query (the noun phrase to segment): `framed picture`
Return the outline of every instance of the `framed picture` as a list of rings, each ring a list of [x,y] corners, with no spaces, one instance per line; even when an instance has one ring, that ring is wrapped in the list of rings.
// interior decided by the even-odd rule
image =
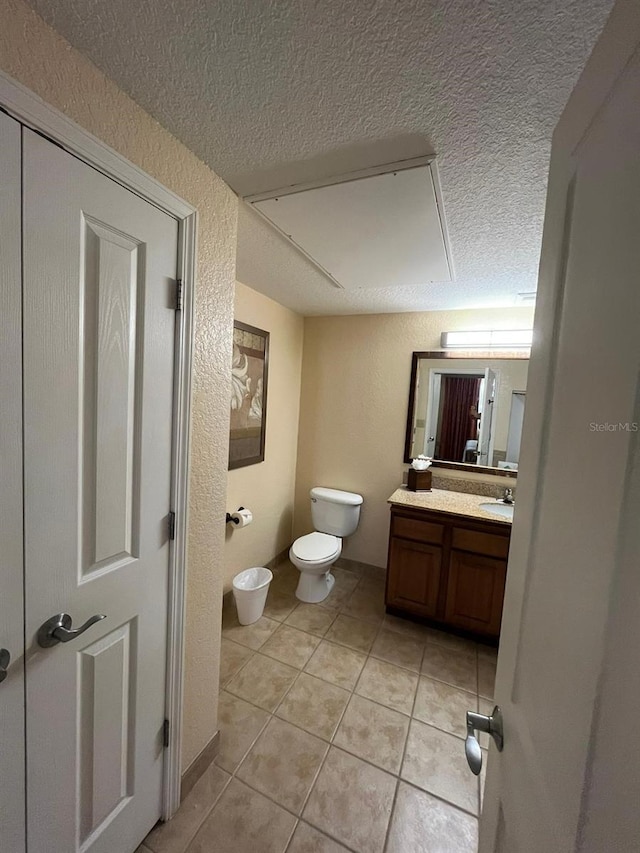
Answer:
[[[230,420],[229,469],[233,469],[262,462],[265,454],[265,438],[269,340],[269,333],[237,321],[234,322]]]

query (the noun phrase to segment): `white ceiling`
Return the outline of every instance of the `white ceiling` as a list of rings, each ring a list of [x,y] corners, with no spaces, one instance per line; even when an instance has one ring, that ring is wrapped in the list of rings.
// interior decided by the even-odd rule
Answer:
[[[304,314],[364,313],[514,305],[518,293],[535,290],[551,132],[611,7],[611,0],[379,0],[373,4],[326,0],[176,0],[29,0],[31,6],[228,182],[242,196],[408,158],[436,153],[456,281],[342,292],[257,215],[240,205],[237,271],[238,279]]]

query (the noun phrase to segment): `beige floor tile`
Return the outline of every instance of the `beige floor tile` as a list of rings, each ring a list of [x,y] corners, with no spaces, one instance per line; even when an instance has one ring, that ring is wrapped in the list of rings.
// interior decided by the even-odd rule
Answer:
[[[385,616],[384,593],[384,586],[376,582],[367,582],[362,580],[343,607],[342,612],[350,616],[379,624]]]
[[[276,715],[313,734],[327,740],[332,738],[348,702],[350,693],[342,688],[302,672],[298,679],[277,708]]]
[[[443,631],[431,629],[429,634],[428,641],[445,648],[472,653],[477,650],[478,644],[471,640]]]
[[[344,567],[334,566],[331,571],[335,579],[334,589],[346,592],[353,592],[360,581],[360,575]]]
[[[232,777],[213,763],[205,772],[196,783],[171,820],[156,827],[145,839],[145,843],[153,853],[183,853]]]
[[[253,650],[247,647],[234,642],[223,637],[221,643],[220,678],[220,685],[223,686],[236,674],[253,654]]]
[[[353,690],[366,660],[366,656],[354,650],[325,641],[322,641],[305,667],[305,671],[311,674],[349,690]]]
[[[407,716],[357,695],[353,695],[336,733],[334,740],[334,744],[394,774],[399,772],[410,720]]]
[[[366,697],[408,715],[412,713],[413,705],[418,679],[418,675],[405,669],[369,656],[356,687],[356,693]]]
[[[226,690],[272,713],[297,676],[298,670],[290,666],[257,653],[228,684]]]
[[[367,653],[371,647],[375,638],[378,628],[376,624],[344,615],[339,615],[329,629],[326,635],[326,639],[355,649],[362,652]]]
[[[466,761],[463,742],[459,738],[434,728],[416,720],[412,719],[401,774],[403,779],[474,814],[478,812],[478,780],[470,771]]]
[[[488,699],[493,699],[494,695],[495,682],[497,661],[483,655],[478,657],[478,691],[481,696]]]
[[[463,691],[448,684],[425,677],[421,677],[419,682],[413,716],[421,721],[460,737],[466,737],[466,712],[475,710],[477,700],[476,694]]]
[[[378,635],[371,650],[372,655],[388,662],[414,671],[419,673],[424,647],[424,643],[411,637],[387,630],[383,628]]]
[[[249,788],[237,779],[233,779],[198,833],[188,849],[188,853],[264,853],[284,853],[294,829],[296,821],[295,817],[262,795]]]
[[[432,629],[419,623],[413,622],[408,619],[395,616],[390,614],[386,614],[383,623],[383,627],[387,630],[393,631],[420,641],[424,643],[428,642],[428,637]]]
[[[227,771],[233,773],[269,719],[268,713],[223,690],[219,698],[218,723],[220,730],[220,749],[215,758],[215,764]]]
[[[320,638],[286,625],[282,624],[260,649],[261,653],[302,670],[320,642]]]
[[[358,853],[382,853],[397,781],[393,776],[335,747],[331,747],[304,811],[304,818],[319,829],[328,833]]]
[[[335,618],[335,613],[325,608],[311,604],[301,603],[284,622],[289,625],[303,631],[322,637],[325,635]]]
[[[498,649],[494,647],[487,645],[483,643],[478,643],[477,646],[478,657],[484,657],[497,663]]]
[[[273,717],[236,772],[236,776],[289,810],[299,814],[329,746],[326,742],[280,719]]]
[[[347,604],[352,594],[352,590],[342,589],[333,587],[334,588],[326,599],[319,603],[319,606],[335,614],[341,611]]]
[[[477,690],[477,654],[446,649],[436,644],[426,644],[421,670],[423,675],[445,682],[475,694]]]
[[[477,819],[403,782],[400,782],[387,843],[386,853],[410,853],[410,851],[429,851],[429,853],[476,853],[478,836]]]
[[[300,820],[297,826],[292,841],[287,849],[287,853],[348,853],[347,849],[324,834]]]
[[[153,853],[145,844],[142,844],[136,849],[135,853]]]
[[[293,611],[298,605],[298,600],[295,596],[294,591],[284,590],[280,591],[276,590],[270,591],[265,605],[264,616],[276,621],[283,622]]]
[[[263,616],[256,622],[250,625],[244,626],[239,624],[233,624],[223,628],[222,633],[223,637],[245,646],[254,650],[259,649],[274,632],[278,627],[280,623],[276,621]]]

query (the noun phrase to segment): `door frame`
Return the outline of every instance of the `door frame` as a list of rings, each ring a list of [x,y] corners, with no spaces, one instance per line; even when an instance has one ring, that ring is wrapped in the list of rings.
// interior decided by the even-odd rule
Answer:
[[[175,514],[175,537],[169,544],[169,570],[165,712],[170,728],[169,744],[164,757],[161,820],[169,820],[180,805],[185,611],[186,587],[186,557],[188,521],[190,415],[194,316],[194,297],[197,249],[197,213],[196,209],[103,142],[0,69],[0,109],[27,127],[40,133],[71,154],[178,220],[178,274],[182,282],[181,307],[176,313],[173,404],[171,509]]]

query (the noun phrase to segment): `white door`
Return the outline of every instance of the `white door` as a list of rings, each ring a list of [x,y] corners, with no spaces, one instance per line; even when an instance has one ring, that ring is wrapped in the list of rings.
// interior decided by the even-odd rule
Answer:
[[[38,135],[23,130],[25,571],[27,667],[27,788],[29,853],[88,851],[95,853],[131,853],[160,816],[163,767],[171,451],[176,269],[178,228],[175,220]],[[38,641],[39,626],[60,612],[71,616],[74,630],[95,614],[107,617],[68,642],[42,648]]]
[[[617,6],[554,134],[538,297],[495,698],[504,713],[504,752],[491,748],[480,837],[482,853],[630,852],[640,850],[640,741],[637,723],[640,706],[640,451],[637,429],[640,413],[640,6],[625,0]]]
[[[0,438],[0,578],[0,722],[0,849],[17,853],[23,852],[25,841],[24,774],[24,675],[22,482],[22,332],[21,328],[20,124],[0,112]]]
[[[491,466],[492,462],[494,439],[493,423],[495,403],[497,395],[497,373],[490,368],[486,368],[481,393],[480,410],[481,416],[479,437],[479,451],[478,464]]]

